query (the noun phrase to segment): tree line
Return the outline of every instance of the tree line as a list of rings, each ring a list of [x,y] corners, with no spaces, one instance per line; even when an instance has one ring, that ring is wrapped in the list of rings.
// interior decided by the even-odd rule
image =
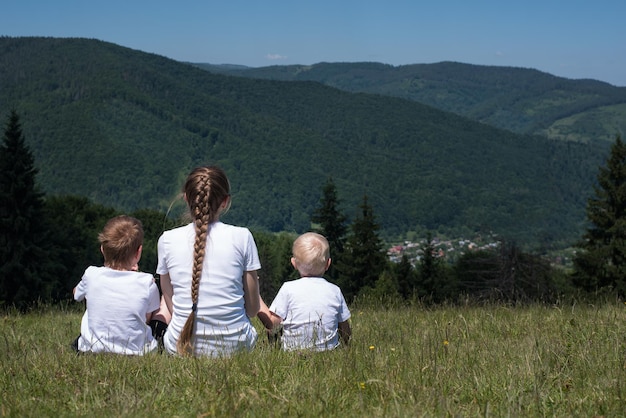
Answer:
[[[327,278],[341,287],[350,304],[361,298],[374,298],[378,300],[418,300],[428,303],[453,303],[468,299],[511,302],[550,301],[578,292],[612,292],[620,296],[626,295],[626,164],[626,147],[618,136],[612,147],[606,167],[600,167],[595,195],[588,200],[587,211],[589,226],[577,245],[573,272],[554,267],[545,258],[524,251],[513,242],[501,242],[492,250],[468,251],[452,263],[438,256],[431,232],[423,243],[418,260],[411,260],[404,254],[398,262],[390,262],[385,245],[379,234],[380,227],[366,194],[357,210],[357,214],[350,223],[340,209],[339,191],[330,176],[321,189],[319,203],[311,215],[311,228],[329,238],[332,262]],[[26,144],[18,114],[13,110],[8,117],[0,150],[0,306],[25,309],[39,302],[59,302],[71,299],[71,291],[89,265],[102,265],[97,235],[108,219],[120,213],[114,208],[95,203],[83,196],[46,196],[37,185],[37,170],[32,152]],[[270,302],[283,282],[297,277],[289,262],[294,234],[286,232],[276,233],[252,229],[263,267],[260,273],[262,297]],[[142,221],[145,235],[143,256],[139,266],[142,271],[154,272],[157,264],[156,243],[162,232],[185,222],[158,211],[143,209],[128,213]]]

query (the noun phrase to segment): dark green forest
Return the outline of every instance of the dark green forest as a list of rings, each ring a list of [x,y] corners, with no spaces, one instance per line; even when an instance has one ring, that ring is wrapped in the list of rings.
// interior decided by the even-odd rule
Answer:
[[[431,234],[421,244],[416,258],[405,253],[395,262],[388,257],[379,233],[379,225],[366,195],[359,207],[359,213],[349,225],[339,209],[337,190],[331,178],[324,185],[321,198],[312,218],[316,230],[330,239],[333,268],[328,271],[328,278],[339,285],[350,303],[393,303],[418,302],[424,304],[487,302],[524,303],[535,302],[553,303],[564,298],[586,299],[609,294],[624,296],[624,204],[626,181],[626,149],[619,137],[612,147],[610,158],[598,174],[599,186],[587,205],[587,215],[591,225],[580,244],[572,274],[550,264],[546,258],[524,251],[514,243],[500,240],[495,247],[465,251],[455,261],[442,257]],[[102,264],[96,237],[107,220],[120,213],[112,208],[93,203],[84,197],[48,197],[38,191],[33,156],[24,140],[18,114],[11,112],[0,149],[0,270],[0,309],[29,309],[42,303],[67,301],[85,266]],[[253,231],[262,265],[260,273],[261,295],[270,302],[282,283],[297,277],[289,262],[294,234]],[[129,213],[142,222],[145,234],[143,256],[139,264],[140,271],[154,272],[156,265],[156,242],[162,231],[187,221],[168,219],[164,213],[144,209]]]
[[[156,265],[156,242],[162,231],[183,223],[179,188],[190,167],[204,163],[219,163],[241,182],[233,187],[233,199],[242,209],[224,220],[247,225],[253,232],[263,267],[260,273],[262,296],[269,302],[283,282],[295,277],[288,263],[295,234],[313,229],[330,238],[334,260],[329,279],[340,285],[348,301],[444,303],[493,302],[520,303],[609,295],[624,297],[626,149],[619,136],[607,151],[608,141],[593,139],[581,142],[555,141],[540,136],[518,135],[408,100],[360,93],[348,93],[316,83],[257,80],[210,74],[192,66],[98,41],[25,38],[16,41],[32,47],[27,55],[9,42],[6,51],[15,53],[12,60],[2,61],[2,106],[9,108],[0,155],[0,307],[24,309],[51,301],[67,301],[86,266],[102,264],[96,237],[107,219],[124,212],[140,219],[146,232],[140,270],[153,272]],[[445,258],[433,233],[489,235],[495,243]],[[571,244],[575,240],[574,269],[558,268],[536,252]],[[423,234],[417,252],[389,257],[386,249],[390,240],[415,231]],[[54,53],[32,66],[22,64],[35,51]],[[82,66],[76,50],[88,56]],[[29,116],[23,123],[18,108]]]
[[[500,129],[411,100],[377,94],[352,93],[311,81],[293,82],[245,78],[211,73],[195,66],[93,39],[27,38],[4,38],[0,38],[0,115],[7,115],[12,108],[19,113],[27,144],[31,148],[39,171],[38,180],[47,197],[74,195],[119,211],[151,210],[164,214],[172,204],[172,217],[183,209],[177,198],[185,175],[196,165],[208,163],[221,165],[229,175],[233,190],[233,205],[226,221],[260,231],[300,233],[311,228],[311,216],[320,200],[322,185],[332,176],[348,220],[355,219],[365,193],[380,225],[380,236],[389,241],[402,239],[408,231],[433,232],[459,236],[490,232],[530,248],[567,247],[577,240],[585,226],[585,202],[592,192],[598,167],[606,159],[610,142],[590,136],[585,142],[564,142]]]
[[[394,66],[379,63],[363,62],[359,63],[321,63],[309,66],[297,65],[254,68],[204,64],[195,65],[213,72],[247,77],[289,81],[315,81],[347,91],[386,95],[412,100],[461,115],[494,126],[522,134],[540,134],[552,139],[587,141],[592,138],[613,141],[616,135],[626,133],[626,88],[613,86],[596,80],[572,80],[526,68],[485,66],[448,62]]]

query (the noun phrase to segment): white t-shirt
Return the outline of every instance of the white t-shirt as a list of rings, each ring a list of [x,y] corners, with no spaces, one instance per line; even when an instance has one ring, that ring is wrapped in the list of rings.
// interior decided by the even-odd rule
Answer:
[[[81,322],[81,334],[78,341],[78,350],[84,352],[106,352],[133,355],[142,355],[157,348],[157,341],[153,338],[151,329],[146,323],[146,315],[159,309],[160,305],[159,291],[151,274],[132,271],[120,271],[105,267],[98,267],[90,266],[86,270],[81,280],[76,287],[74,297],[76,301],[87,300],[87,307]]]
[[[311,349],[319,351],[333,349],[339,345],[338,330],[338,324],[348,320],[351,315],[341,291],[339,287],[320,277],[307,277],[283,283],[269,309],[283,319],[283,332],[282,341],[284,350]]]
[[[217,222],[210,225],[205,251],[205,255],[199,289],[194,336],[192,340],[195,355],[205,355],[210,356],[227,355],[239,349],[251,349],[256,342],[257,333],[246,314],[244,304],[243,276],[246,271],[255,271],[261,268],[256,245],[249,229]],[[191,287],[195,232],[193,224],[188,225],[164,232],[158,242],[158,259],[157,274],[169,274],[173,290],[173,309],[172,318],[164,337],[164,346],[168,352],[175,354],[177,341],[192,308]]]

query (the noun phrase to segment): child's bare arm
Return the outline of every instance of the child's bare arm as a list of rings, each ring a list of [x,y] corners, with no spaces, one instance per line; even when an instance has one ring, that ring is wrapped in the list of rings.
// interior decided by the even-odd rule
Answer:
[[[160,305],[159,309],[146,313],[146,323],[149,324],[153,320],[160,320],[164,322],[165,322],[162,318],[162,311],[164,308],[166,312],[169,313],[167,310],[167,305],[166,307],[164,299],[162,296],[160,299]]]
[[[258,275],[256,271],[246,271],[243,276],[244,304],[246,312],[249,318],[251,318],[257,315],[259,311],[260,307],[259,303],[260,299]]]
[[[173,313],[173,304],[172,300],[173,294],[173,287],[170,279],[169,274],[161,274],[160,277],[160,284],[162,293],[162,297],[165,302],[166,306],[168,312]]]
[[[347,345],[348,345],[351,337],[351,327],[349,321],[347,320],[348,321],[339,322],[338,327],[338,329],[339,335],[342,341]]]
[[[171,319],[171,313],[168,308],[164,296],[162,296],[160,300],[160,305],[159,309],[153,312],[151,320],[158,320],[168,325]]]
[[[260,308],[259,312],[257,316],[263,324],[268,331],[274,331],[282,322],[282,318],[270,311],[268,307],[261,297],[260,299]]]

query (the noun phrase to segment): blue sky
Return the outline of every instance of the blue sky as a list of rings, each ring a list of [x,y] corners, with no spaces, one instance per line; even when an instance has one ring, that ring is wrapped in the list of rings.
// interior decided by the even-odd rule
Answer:
[[[174,1],[116,0],[99,1],[81,0],[11,0],[2,6],[0,17],[0,36],[36,36],[93,38],[183,61],[259,66],[335,62],[375,61],[396,65],[453,61],[475,64],[532,68],[567,78],[591,78],[626,87],[626,0],[528,0],[524,1],[460,0],[332,0],[301,1],[185,0]]]

